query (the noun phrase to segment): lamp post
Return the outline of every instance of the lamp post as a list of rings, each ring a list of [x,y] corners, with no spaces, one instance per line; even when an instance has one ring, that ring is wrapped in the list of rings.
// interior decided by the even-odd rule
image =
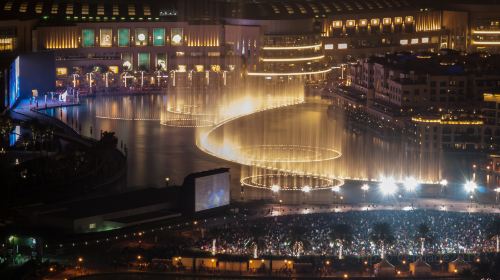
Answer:
[[[366,195],[370,188],[368,184],[364,183],[366,184],[363,184],[361,187],[362,192],[363,190],[363,201],[366,202]]]

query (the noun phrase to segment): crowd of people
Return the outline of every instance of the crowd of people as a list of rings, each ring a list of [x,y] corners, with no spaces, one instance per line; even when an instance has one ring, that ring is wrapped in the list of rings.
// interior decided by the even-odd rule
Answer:
[[[362,256],[373,256],[381,254],[380,244],[376,244],[371,237],[374,225],[378,223],[385,223],[389,226],[390,234],[394,237],[392,242],[384,247],[387,254],[417,255],[421,253],[422,238],[418,236],[418,228],[424,225],[429,229],[424,245],[426,254],[436,254],[467,253],[472,254],[495,251],[497,241],[488,234],[487,229],[495,219],[500,219],[500,215],[479,213],[464,213],[430,210],[396,211],[381,211],[356,211],[337,213],[320,213],[316,214],[279,216],[237,221],[226,225],[209,229],[208,233],[197,244],[203,250],[210,251],[214,250],[214,238],[218,253],[253,255],[257,247],[260,255],[273,255],[292,256],[296,253],[290,237],[296,233],[298,227],[303,227],[303,255],[337,255],[340,247],[339,242],[333,239],[331,233],[336,225],[348,225],[351,230],[350,242],[342,245],[343,255]],[[261,240],[262,245],[256,246],[257,240]],[[257,232],[254,228],[260,228]]]

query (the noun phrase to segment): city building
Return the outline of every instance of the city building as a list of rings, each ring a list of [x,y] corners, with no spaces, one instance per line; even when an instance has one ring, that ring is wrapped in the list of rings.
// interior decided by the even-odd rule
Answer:
[[[295,76],[313,83],[323,80],[332,66],[361,57],[397,51],[437,51],[441,48],[496,51],[497,26],[500,19],[495,7],[485,4],[455,4],[446,6],[428,1],[391,0],[329,1],[224,1],[205,0],[183,1],[111,1],[104,3],[92,1],[41,1],[3,0],[0,4],[0,55],[10,61],[15,53],[52,51],[56,58],[57,86],[62,87],[111,87],[118,86],[163,87],[166,81],[164,72],[203,69],[212,71],[242,69],[251,75],[264,76]]]

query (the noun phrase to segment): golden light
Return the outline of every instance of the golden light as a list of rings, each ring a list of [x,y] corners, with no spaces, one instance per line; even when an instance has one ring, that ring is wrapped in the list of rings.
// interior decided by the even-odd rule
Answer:
[[[141,260],[142,258],[142,256],[141,255],[137,255],[137,260]]]
[[[346,280],[349,276],[348,274],[344,274],[343,276]]]
[[[79,257],[78,260],[78,262],[81,262],[79,263],[83,262],[83,258],[81,257]]]
[[[262,58],[261,60],[265,62],[285,62],[304,61],[311,61],[323,59],[326,56],[324,55],[318,55],[320,56],[307,57],[303,57],[285,58]]]

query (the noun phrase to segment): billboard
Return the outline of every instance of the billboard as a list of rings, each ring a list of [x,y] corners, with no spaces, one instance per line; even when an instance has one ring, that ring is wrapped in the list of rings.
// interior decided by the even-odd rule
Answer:
[[[206,210],[228,205],[230,202],[230,176],[229,172],[224,172],[211,175],[200,177],[195,178],[195,212]]]

